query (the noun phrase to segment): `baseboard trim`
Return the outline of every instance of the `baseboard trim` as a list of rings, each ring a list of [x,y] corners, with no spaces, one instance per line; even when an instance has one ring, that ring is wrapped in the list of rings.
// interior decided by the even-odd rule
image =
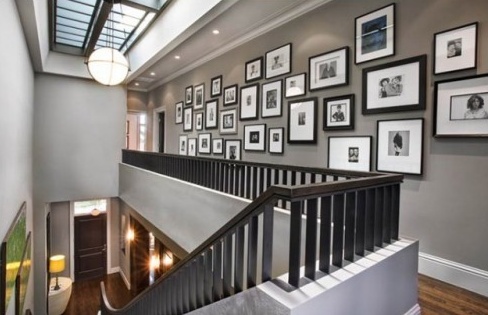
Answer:
[[[419,304],[415,304],[411,309],[404,314],[405,315],[420,315],[421,313],[421,309]]]
[[[111,268],[108,272],[108,274],[112,274],[117,273],[120,271],[120,267],[115,267]]]
[[[488,297],[488,271],[483,270],[459,263],[435,256],[420,252],[419,255],[419,273],[432,277],[451,284]]]
[[[124,282],[125,283],[128,290],[131,290],[130,282],[127,279],[123,271],[122,270],[121,268],[119,271],[119,272]]]

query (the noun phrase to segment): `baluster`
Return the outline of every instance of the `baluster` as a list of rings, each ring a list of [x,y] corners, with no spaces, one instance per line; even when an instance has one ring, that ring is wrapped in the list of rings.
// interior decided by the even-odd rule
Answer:
[[[332,262],[333,266],[342,267],[342,261],[344,228],[344,194],[333,195],[333,219],[334,225],[333,229]]]
[[[264,206],[263,219],[263,249],[262,260],[262,282],[271,280],[272,276],[272,269],[273,247],[273,220],[274,212],[273,207],[274,201],[273,203],[269,203]]]
[[[195,310],[197,307],[197,301],[196,303],[197,295],[197,274],[198,268],[197,261],[195,260],[191,262],[189,272],[189,311]]]
[[[230,183],[229,188],[229,192],[231,195],[235,195],[234,192],[234,174],[236,165],[231,165],[229,171],[230,172],[230,176],[229,183]]]
[[[317,199],[308,199],[307,202],[306,232],[305,255],[305,277],[310,279],[315,280],[316,268],[317,246]]]
[[[245,176],[245,167],[242,165],[240,165],[239,168],[240,183],[240,187],[239,196],[241,197],[245,197],[245,181],[246,177]]]
[[[224,188],[223,192],[228,193],[229,193],[229,176],[230,166],[229,164],[225,164],[224,175]]]
[[[355,223],[356,201],[356,191],[350,192],[346,194],[345,222],[344,253],[344,259],[353,262],[354,260],[354,245]]]
[[[225,173],[224,171],[226,163],[220,163],[220,168],[219,172],[220,176],[219,183],[219,191],[224,192],[225,187],[224,186]]]
[[[267,168],[266,173],[266,189],[262,189],[265,190],[267,190],[272,184],[271,178],[272,174],[272,172],[271,168]]]
[[[382,242],[383,238],[383,213],[384,195],[384,191],[383,187],[378,187],[380,188],[376,188],[376,193],[375,216],[375,220],[374,227],[375,225],[374,241],[374,245],[380,247],[384,246]]]
[[[290,232],[289,261],[289,278],[288,283],[295,287],[299,286],[300,265],[301,243],[301,217],[303,206],[303,201],[295,201],[291,203],[290,228],[289,234]]]
[[[224,239],[224,245],[223,268],[223,298],[230,296],[232,293],[232,261],[233,239],[233,234],[229,233]]]
[[[237,227],[236,236],[235,254],[234,289],[235,294],[242,291],[244,282],[243,283],[244,261],[244,248],[245,230],[244,226]]]
[[[196,291],[197,289],[196,296],[196,303],[198,309],[204,305],[204,301],[205,279],[205,259],[204,255],[199,255],[198,259],[197,260],[197,270]]]
[[[360,256],[365,256],[364,248],[365,250],[365,221],[366,199],[366,194],[365,190],[360,190],[357,194],[357,198],[356,229],[355,253]]]
[[[296,178],[297,172],[295,171],[291,171],[291,186],[295,186],[296,184]]]
[[[383,242],[389,244],[391,244],[391,220],[392,200],[391,195],[392,191],[392,187],[393,186],[389,185],[384,187],[384,194],[383,215]]]
[[[330,196],[326,196],[321,198],[321,211],[320,215],[321,219],[320,228],[320,239],[319,268],[322,272],[329,273],[330,265],[330,256],[331,224],[331,202],[332,198]]]
[[[258,175],[258,171],[257,167],[253,167],[252,176],[252,193],[251,200],[254,200],[257,196],[257,191],[258,179],[257,181]]]
[[[179,314],[183,314],[184,312],[183,299],[184,295],[183,282],[183,271],[181,271],[177,273],[176,278],[178,284],[177,295],[177,309]]]
[[[246,165],[246,199],[251,199],[251,167]]]
[[[376,189],[373,188],[366,191],[366,209],[365,216],[366,214],[365,235],[365,249],[371,252],[375,251],[374,250],[374,244],[375,224],[374,226],[375,219],[375,215],[376,193]]]
[[[399,220],[400,198],[400,186],[399,184],[395,184],[392,188],[392,208],[391,223],[392,221],[391,228],[391,236],[393,240],[399,240]]]
[[[247,281],[247,287],[248,289],[256,285],[257,265],[257,253],[258,231],[258,216],[254,216],[250,218],[248,226],[248,248]]]
[[[265,168],[261,167],[259,169],[259,184],[258,195],[257,193],[256,197],[262,194],[265,188],[264,183],[264,169]]]
[[[213,261],[213,256],[212,249],[208,249],[205,253],[205,259],[204,292],[204,304],[207,305],[213,303],[213,297],[212,293],[213,283],[212,271]]]
[[[306,177],[307,173],[303,172],[301,172],[300,175],[300,181],[301,185],[305,185],[306,183]]]
[[[181,276],[182,282],[181,280],[182,286],[182,307],[183,313],[185,313],[189,312],[190,308],[189,297],[190,293],[189,286],[189,281],[190,269],[189,271],[190,266],[186,265],[188,266],[183,267],[181,272]]]
[[[214,301],[217,301],[221,299],[223,294],[222,293],[222,243],[220,240],[213,246],[214,248],[213,273],[213,295]]]

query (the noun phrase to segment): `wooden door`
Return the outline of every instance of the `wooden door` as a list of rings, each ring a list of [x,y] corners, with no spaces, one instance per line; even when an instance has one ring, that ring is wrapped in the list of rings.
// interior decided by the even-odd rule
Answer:
[[[160,153],[164,153],[165,143],[165,112],[161,112],[160,114],[159,112],[159,151]]]
[[[130,257],[131,265],[130,263],[131,275],[131,289],[136,295],[149,286],[149,264],[150,260],[149,251],[150,242],[149,233],[138,221],[131,217],[131,223],[134,234],[134,239],[131,243],[130,248]]]

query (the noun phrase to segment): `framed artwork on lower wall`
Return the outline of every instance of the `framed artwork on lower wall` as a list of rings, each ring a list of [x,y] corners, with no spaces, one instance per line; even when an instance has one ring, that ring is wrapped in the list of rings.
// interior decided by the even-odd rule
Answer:
[[[266,137],[266,124],[258,124],[254,125],[248,125],[244,126],[244,150],[249,151],[265,151]]]
[[[288,102],[288,135],[287,140],[289,144],[315,144],[317,140],[317,97]]]
[[[241,140],[225,140],[225,156],[224,154],[225,159],[234,160],[241,160],[241,148],[242,144]]]
[[[198,134],[198,153],[201,154],[210,154],[211,152],[211,133],[200,133],[202,134]]]
[[[197,138],[188,138],[188,156],[196,156],[197,154]]]
[[[347,130],[354,129],[354,118],[355,114],[354,99],[354,93],[349,95],[339,96],[338,97],[328,98],[323,99],[323,130]]]
[[[188,146],[188,136],[186,135],[180,135],[179,138],[179,155],[186,155],[188,154],[187,150]]]
[[[215,155],[222,155],[223,153],[223,139],[221,138],[216,138],[212,139],[212,153]]]
[[[283,154],[284,150],[284,128],[280,127],[282,128],[269,128],[268,137],[268,152],[272,154]]]
[[[348,170],[369,172],[371,171],[372,149],[372,136],[355,136],[351,137],[347,136],[339,136],[337,137],[328,137],[328,159],[327,166],[328,168]]]

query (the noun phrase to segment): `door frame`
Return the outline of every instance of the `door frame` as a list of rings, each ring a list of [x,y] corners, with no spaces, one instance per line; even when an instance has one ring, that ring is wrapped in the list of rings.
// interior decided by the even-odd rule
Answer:
[[[166,129],[168,117],[165,104],[153,110],[153,114],[152,125],[153,123],[152,132],[153,132],[152,139],[153,139],[152,144],[152,151],[155,152],[159,152],[159,113],[164,112],[165,112],[165,120],[164,145],[163,151],[167,153],[167,127]]]

